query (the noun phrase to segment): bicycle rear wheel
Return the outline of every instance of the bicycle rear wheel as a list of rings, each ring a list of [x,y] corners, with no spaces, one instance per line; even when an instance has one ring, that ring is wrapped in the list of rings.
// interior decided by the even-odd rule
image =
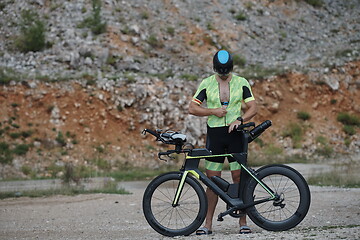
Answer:
[[[143,211],[146,219],[152,228],[162,235],[169,236],[189,235],[198,229],[205,219],[207,208],[207,200],[206,195],[200,183],[188,175],[187,177],[177,206],[173,206],[172,203],[175,197],[177,188],[183,174],[179,172],[171,172],[159,176],[150,183],[145,191],[143,198]]]
[[[307,183],[300,173],[294,169],[284,165],[270,165],[262,168],[257,171],[257,177],[279,197],[274,200],[261,203],[247,209],[248,215],[254,223],[260,227],[270,231],[283,231],[294,227],[302,221],[306,215],[310,206],[310,191]],[[259,200],[268,199],[271,195],[254,179],[250,179],[246,191],[244,201],[246,203],[252,203]]]

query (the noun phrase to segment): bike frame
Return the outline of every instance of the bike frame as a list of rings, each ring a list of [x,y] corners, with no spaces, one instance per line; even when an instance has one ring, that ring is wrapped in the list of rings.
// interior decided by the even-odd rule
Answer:
[[[190,235],[200,227],[205,218],[208,205],[203,186],[211,190],[226,203],[226,209],[218,215],[217,221],[224,221],[224,216],[229,215],[235,218],[239,218],[247,214],[254,223],[265,230],[274,231],[283,231],[293,228],[303,220],[309,210],[311,198],[310,190],[303,176],[293,168],[279,164],[265,166],[256,171],[247,166],[248,144],[261,135],[272,124],[269,119],[256,126],[254,122],[240,125],[236,130],[242,138],[233,143],[237,145],[233,153],[228,153],[213,155],[209,149],[203,148],[195,148],[190,144],[186,144],[186,135],[177,132],[156,130],[156,131],[144,129],[143,133],[149,133],[155,136],[156,140],[168,144],[175,145],[175,149],[158,153],[158,159],[163,160],[174,159],[170,154],[185,154],[184,162],[180,171],[162,174],[153,180],[146,188],[143,199],[143,209],[145,217],[152,228],[161,234],[168,236]],[[214,157],[231,158],[230,162],[236,161],[240,167],[240,182],[232,184],[221,178],[219,174],[209,177],[198,168],[201,159],[213,160]],[[290,198],[287,203],[286,198]],[[289,207],[285,208],[288,203]]]
[[[201,181],[217,195],[226,203],[231,207],[231,212],[235,209],[245,209],[254,205],[276,199],[277,197],[273,191],[264,183],[255,176],[255,172],[247,167],[241,162],[246,158],[245,154],[237,153],[239,154],[228,154],[214,155],[198,156],[194,157],[190,156],[186,156],[184,165],[181,170],[182,176],[176,191],[175,197],[172,204],[174,207],[178,205],[182,190],[183,190],[186,179],[189,173]],[[218,186],[201,171],[198,168],[200,160],[204,158],[219,157],[233,157],[239,162],[241,169],[244,169],[243,173],[245,172],[246,174],[241,174],[242,177],[240,182],[239,191],[239,198],[232,198]],[[242,197],[242,193],[246,180],[251,177],[257,181],[260,185],[270,196],[269,198],[257,201],[250,204],[244,204]]]
[[[254,205],[277,199],[278,197],[267,185],[256,177],[256,172],[245,165],[247,161],[248,139],[248,132],[243,130],[243,152],[239,153],[228,154],[214,155],[190,156],[189,154],[186,156],[184,164],[181,169],[182,177],[180,181],[172,204],[174,207],[177,206],[187,177],[188,177],[189,173],[198,179],[202,182],[216,194],[226,203],[230,206],[230,209],[223,213],[223,216],[235,210],[240,209],[245,209]],[[201,171],[198,168],[200,160],[203,159],[213,158],[214,157],[231,157],[235,159],[240,165],[240,169],[244,170],[240,176],[241,180],[239,186],[239,198],[232,198],[218,186]],[[254,179],[271,197],[264,199],[256,201],[250,204],[244,204],[243,199],[243,192],[245,188],[245,184],[250,177]]]

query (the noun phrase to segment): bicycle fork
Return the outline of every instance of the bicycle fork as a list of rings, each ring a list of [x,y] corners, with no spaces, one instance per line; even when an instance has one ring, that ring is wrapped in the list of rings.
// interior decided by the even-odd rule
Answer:
[[[190,173],[196,177],[199,178],[199,175],[193,170],[187,170],[182,173],[182,176],[177,188],[175,196],[173,201],[172,204],[173,207],[177,207],[179,205],[179,201],[182,191],[183,190],[186,179],[186,178],[188,175],[188,173]]]
[[[174,199],[172,203],[172,205],[173,207],[177,207],[179,202],[180,197],[183,189],[186,178],[187,177],[188,171],[185,171],[183,174],[181,179],[178,185]]]

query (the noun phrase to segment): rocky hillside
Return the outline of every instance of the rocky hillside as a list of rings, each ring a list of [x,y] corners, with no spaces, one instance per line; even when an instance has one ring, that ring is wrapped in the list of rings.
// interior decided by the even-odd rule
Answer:
[[[144,127],[180,130],[187,134],[189,141],[199,146],[204,145],[205,119],[187,115],[188,104],[201,79],[212,73],[211,64],[212,57],[218,48],[225,48],[232,52],[236,61],[235,72],[247,78],[251,83],[259,105],[259,112],[254,121],[259,122],[266,119],[273,119],[274,126],[251,148],[255,155],[260,157],[279,158],[286,156],[313,159],[328,159],[338,154],[354,155],[359,154],[360,76],[360,23],[359,18],[360,4],[358,0],[343,1],[339,0],[307,1],[303,0],[241,1],[138,0],[134,1],[97,0],[61,1],[33,0],[29,1],[5,0],[0,3],[0,141],[1,178],[14,177],[61,175],[65,162],[83,166],[87,169],[107,170],[121,168],[128,165],[158,167],[159,163],[153,156],[161,146],[154,144],[153,138],[140,136],[140,132]],[[30,42],[24,40],[24,26],[43,23],[44,41],[37,51],[29,51]],[[31,24],[25,22],[32,18]]]

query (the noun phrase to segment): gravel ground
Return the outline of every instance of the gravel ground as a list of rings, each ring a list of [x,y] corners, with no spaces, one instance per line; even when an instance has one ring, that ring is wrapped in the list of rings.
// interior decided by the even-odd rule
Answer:
[[[0,239],[170,239],[155,232],[147,223],[143,215],[141,206],[142,196],[148,182],[142,181],[140,182],[130,182],[122,183],[122,186],[132,193],[128,195],[95,194],[72,196],[57,196],[35,199],[24,197],[13,199],[0,200]],[[310,239],[360,239],[360,189],[347,189],[331,187],[319,187],[311,186],[312,202],[309,212],[303,222],[293,229],[285,232],[270,232],[263,230],[248,220],[253,233],[248,235],[238,235],[237,220],[227,216],[223,222],[215,222],[213,229],[214,234],[210,236],[199,236],[193,235],[186,237],[176,237],[176,239]],[[219,202],[217,209],[218,212],[225,210],[225,205]]]

